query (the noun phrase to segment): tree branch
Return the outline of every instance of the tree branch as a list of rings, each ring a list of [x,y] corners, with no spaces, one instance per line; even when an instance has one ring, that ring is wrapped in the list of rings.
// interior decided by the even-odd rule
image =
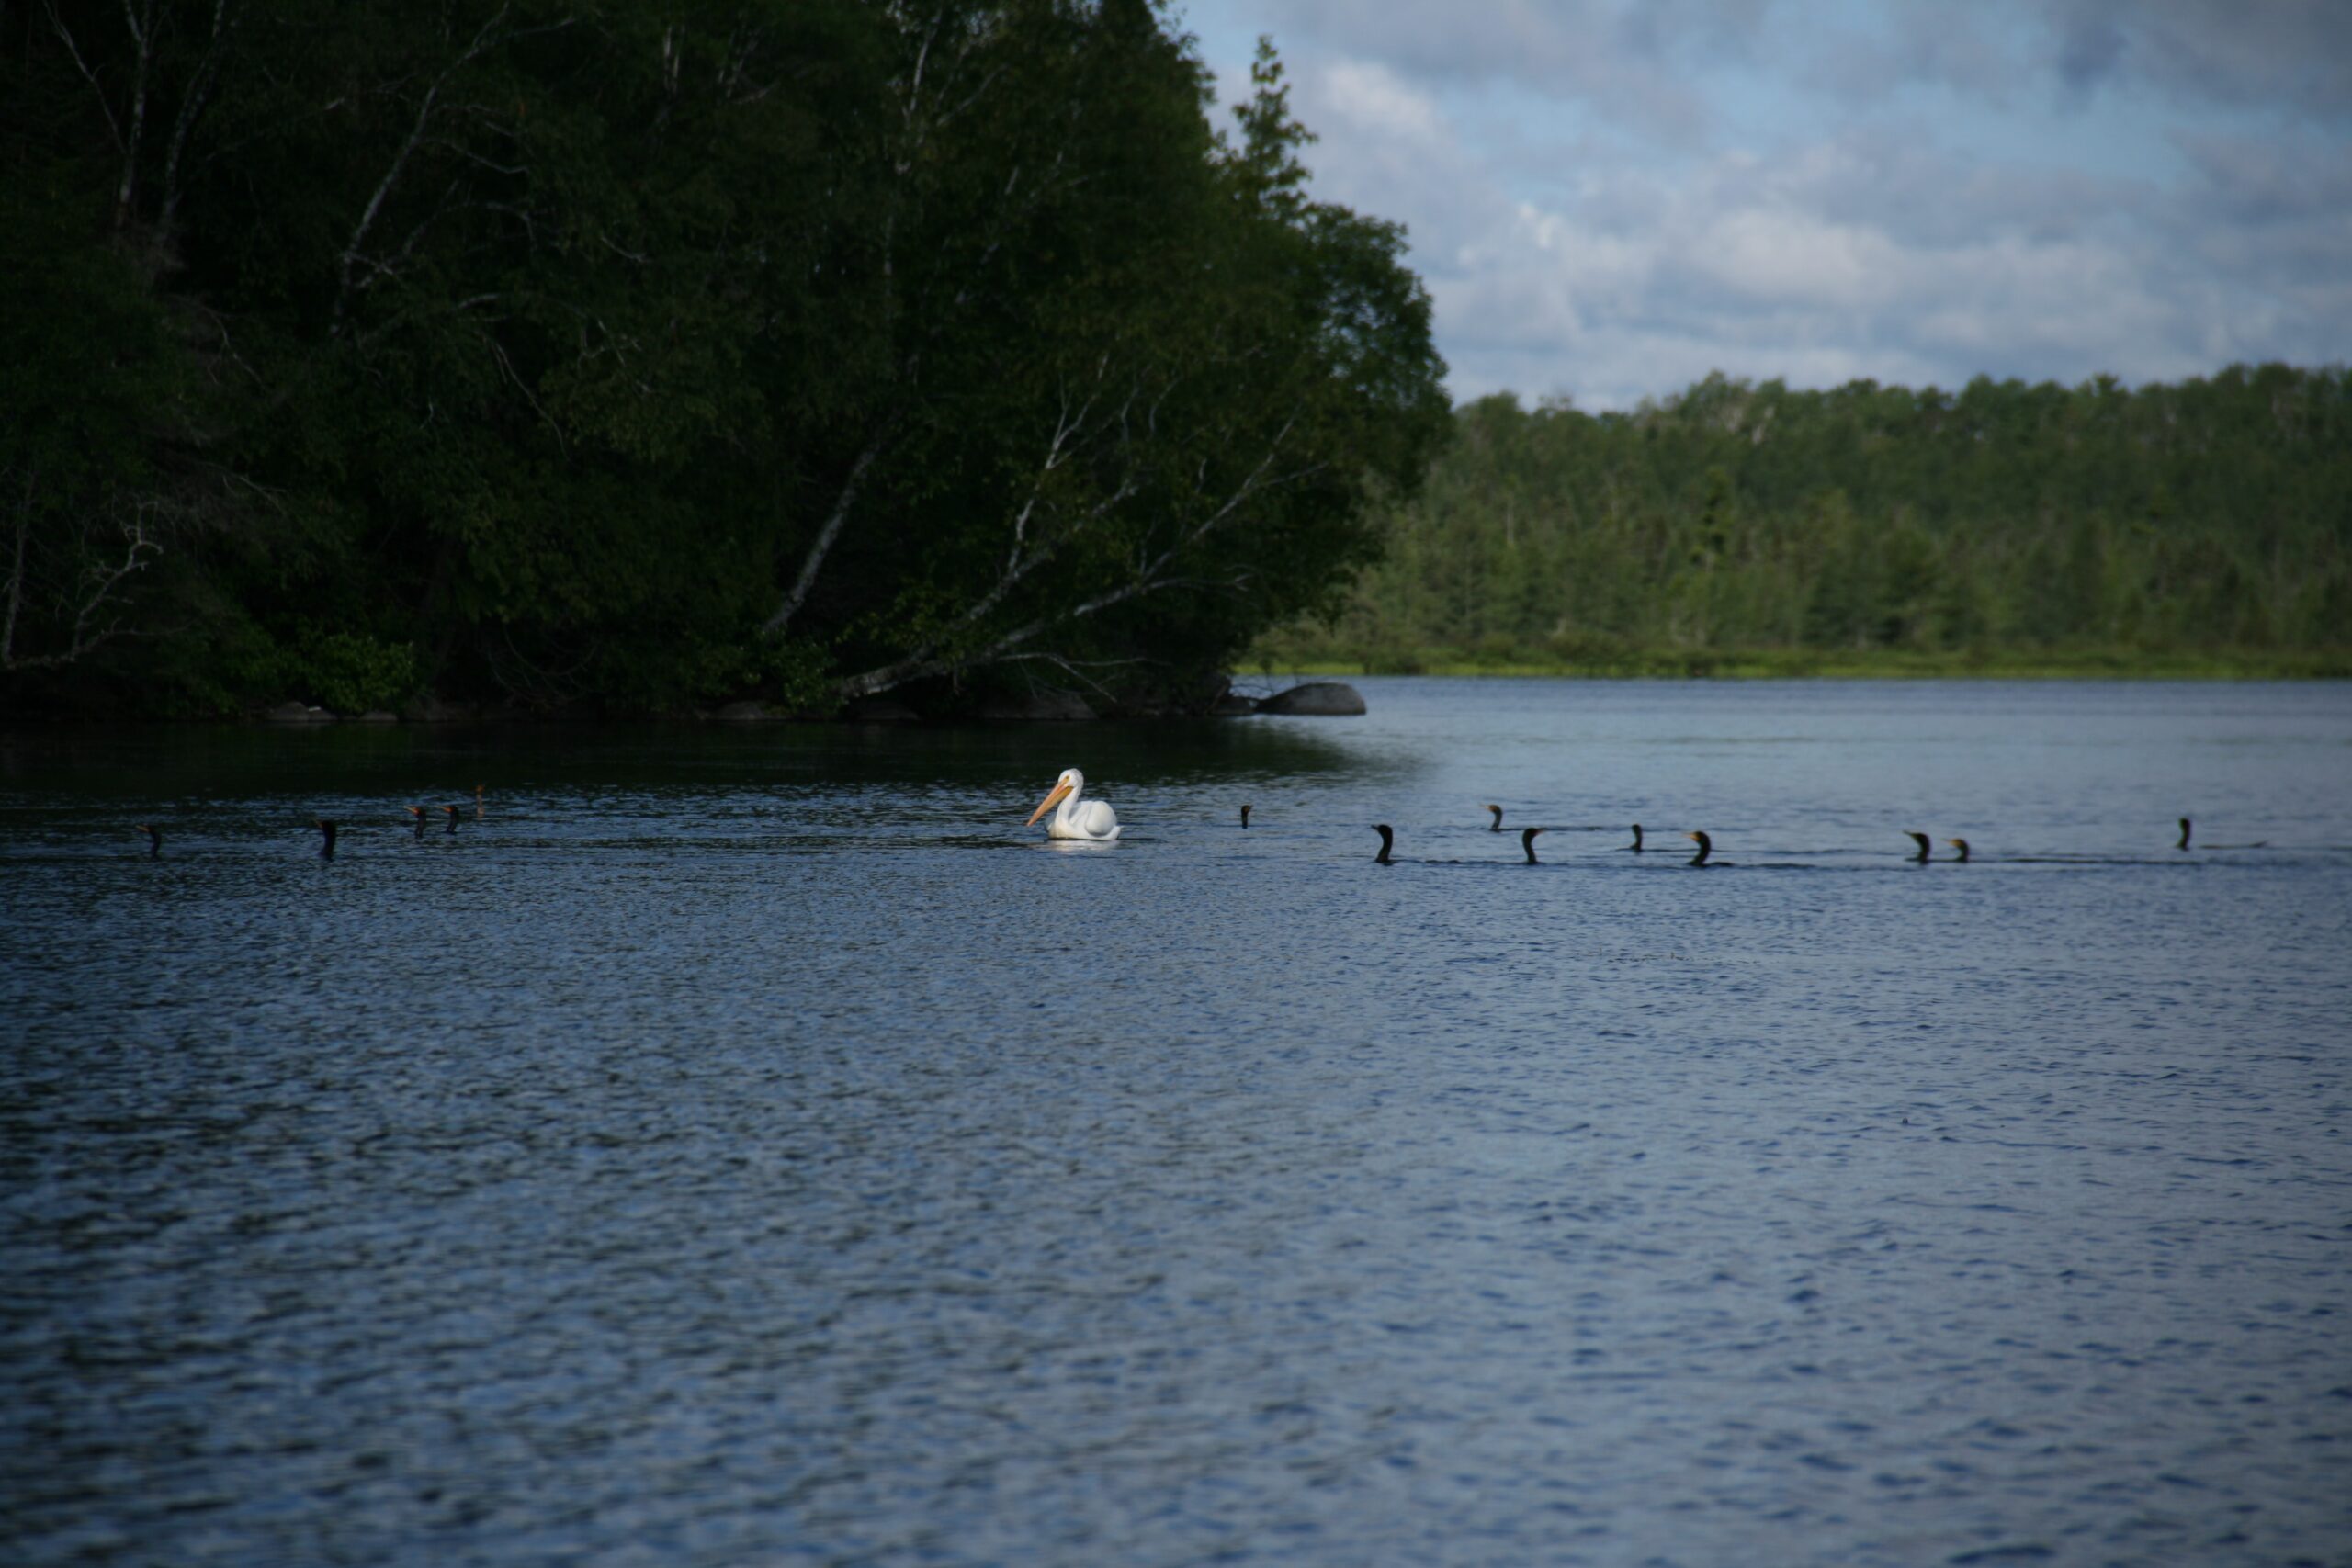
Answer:
[[[361,260],[361,248],[414,152],[424,141],[441,94],[457,73],[488,51],[518,39],[568,28],[574,18],[567,17],[555,22],[503,33],[497,32],[512,6],[502,4],[462,52],[443,68],[425,91],[408,134],[364,208],[339,257],[338,288],[330,335],[343,335],[355,287],[355,271]]]
[[[1220,580],[1178,574],[1173,570],[1183,554],[1233,521],[1248,502],[1280,485],[1295,483],[1322,470],[1317,463],[1274,476],[1272,468],[1295,423],[1286,423],[1272,437],[1264,455],[1222,502],[1180,534],[1176,540],[1157,555],[1137,562],[1134,575],[1123,583],[1061,610],[1050,612],[1006,632],[975,650],[944,654],[939,652],[958,632],[970,629],[1001,604],[1012,585],[1006,572],[944,631],[890,663],[842,679],[835,693],[843,701],[869,695],[922,678],[1040,655],[1024,646],[1047,633],[1061,629],[1140,597],[1178,589],[1213,587],[1238,589],[1247,580],[1247,572]],[[1022,570],[1024,576],[1054,550],[1141,487],[1132,469],[1111,496],[1090,510],[1081,522]]]
[[[6,632],[0,632],[0,671],[68,665],[122,633],[119,615],[93,632],[91,620],[104,609],[122,582],[161,554],[161,546],[147,537],[142,525],[135,521],[122,526],[128,547],[120,565],[93,564],[85,580],[88,587],[73,620],[67,649],[61,652],[19,659],[14,652],[14,637],[24,578],[24,554],[30,525],[29,499],[19,515],[9,588]]]
[[[806,556],[800,570],[783,602],[761,626],[761,635],[771,638],[781,637],[807,597],[824,561],[840,535],[872,466],[890,442],[897,423],[895,417],[886,415],[854,461],[830,513]]]
[[[182,194],[178,181],[178,170],[190,131],[207,105],[228,35],[235,25],[230,11],[230,0],[215,0],[210,30],[205,51],[192,75],[168,140],[163,177],[164,200],[159,211],[158,226],[167,231],[173,223]]]

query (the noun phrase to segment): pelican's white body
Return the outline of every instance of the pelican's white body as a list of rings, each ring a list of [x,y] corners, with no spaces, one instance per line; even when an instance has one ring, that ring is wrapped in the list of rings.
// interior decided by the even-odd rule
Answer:
[[[1061,773],[1054,788],[1029,820],[1033,823],[1050,807],[1056,807],[1047,826],[1049,839],[1105,841],[1117,839],[1120,829],[1114,811],[1106,801],[1083,799],[1084,776],[1078,769],[1067,769]]]

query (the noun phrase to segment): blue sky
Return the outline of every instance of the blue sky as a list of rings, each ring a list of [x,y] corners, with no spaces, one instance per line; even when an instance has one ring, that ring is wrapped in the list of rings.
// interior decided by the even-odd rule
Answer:
[[[1227,101],[1243,89],[1257,36],[1272,35],[1291,75],[1293,111],[1322,138],[1306,154],[1319,196],[1407,224],[1458,399],[1501,389],[1606,409],[1670,393],[1713,370],[1817,387],[1855,378],[1955,388],[1977,374],[2074,382],[2105,372],[2136,382],[2207,374],[2234,361],[2352,361],[2352,0],[1172,0]]]

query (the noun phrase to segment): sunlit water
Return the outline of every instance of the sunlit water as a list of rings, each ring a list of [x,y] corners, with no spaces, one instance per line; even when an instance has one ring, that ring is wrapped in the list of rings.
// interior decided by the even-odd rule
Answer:
[[[2352,687],[1365,682],[1370,716],[1127,727],[69,731],[0,739],[0,1555],[8,1563],[2335,1562],[2352,1551]],[[1048,847],[1021,818],[1072,763],[1127,824],[1115,847]],[[1973,863],[1907,863],[1909,829],[1973,841]],[[403,807],[461,802],[460,831],[412,840]],[[1531,867],[1486,802],[1547,832]],[[1685,829],[1711,831],[1722,866],[1690,869]],[[1373,821],[1395,824],[1400,864],[1374,865]],[[318,859],[313,815],[345,824],[336,858]]]

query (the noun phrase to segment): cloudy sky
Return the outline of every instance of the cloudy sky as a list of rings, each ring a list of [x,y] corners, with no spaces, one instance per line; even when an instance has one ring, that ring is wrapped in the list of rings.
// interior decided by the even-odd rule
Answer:
[[[1458,400],[1502,389],[1605,409],[1670,392],[1713,370],[1818,387],[1855,378],[1956,388],[1978,373],[2073,383],[2105,371],[2135,382],[2205,374],[2234,361],[2352,362],[2352,0],[1180,0],[1173,3],[1227,98],[1243,90],[1256,37],[1272,35],[1292,77],[1294,112],[1322,138],[1307,153],[1319,196],[1407,224]]]

